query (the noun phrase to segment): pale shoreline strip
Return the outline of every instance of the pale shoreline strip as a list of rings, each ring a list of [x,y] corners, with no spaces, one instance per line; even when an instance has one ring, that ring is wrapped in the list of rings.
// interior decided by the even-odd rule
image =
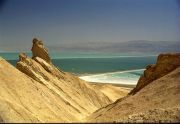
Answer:
[[[146,69],[135,69],[133,70],[129,70],[123,71],[109,72],[100,74],[96,74],[92,75],[94,74],[85,76],[79,76],[79,78],[92,77],[96,76],[100,76],[110,74],[122,73],[126,73],[140,71],[144,71]]]

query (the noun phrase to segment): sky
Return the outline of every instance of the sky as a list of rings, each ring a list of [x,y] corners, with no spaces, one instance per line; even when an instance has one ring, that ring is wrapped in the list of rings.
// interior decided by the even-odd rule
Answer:
[[[159,41],[180,41],[180,2],[177,0],[0,0],[0,51],[10,51],[29,50],[31,46],[33,37],[37,37],[43,40],[47,46],[55,47],[59,46],[63,46],[65,44],[71,46],[75,45],[79,45],[93,42],[98,44],[109,43],[118,43],[132,41],[136,40]]]

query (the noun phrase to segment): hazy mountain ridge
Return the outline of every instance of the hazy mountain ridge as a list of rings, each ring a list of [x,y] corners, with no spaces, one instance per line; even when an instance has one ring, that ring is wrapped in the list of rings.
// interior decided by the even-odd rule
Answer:
[[[102,43],[92,41],[90,42],[66,42],[60,41],[54,45],[47,45],[49,49],[50,52],[64,52],[62,51],[69,52],[100,52],[115,53],[119,52],[126,53],[141,53],[143,52],[151,54],[151,53],[156,54],[158,54],[164,52],[180,52],[179,47],[180,49],[180,41],[157,41],[139,40],[133,40],[135,41],[117,42],[100,42]],[[1,52],[12,51],[10,52],[17,51],[23,51],[28,52],[30,48],[31,47],[26,47],[28,46],[24,44],[16,45],[15,44],[10,46],[1,44],[0,46]],[[44,43],[48,44],[48,42],[46,42]]]
[[[60,50],[65,51],[74,51],[91,52],[95,51],[102,52],[116,52],[128,53],[132,52],[139,53],[155,53],[157,54],[163,52],[179,52],[180,50],[180,41],[153,41],[139,40],[135,40],[137,41],[119,42],[113,42],[109,43],[105,42],[97,43],[99,42],[91,42],[73,43],[59,43],[59,45],[53,46],[49,46],[50,50],[52,51],[56,51]]]

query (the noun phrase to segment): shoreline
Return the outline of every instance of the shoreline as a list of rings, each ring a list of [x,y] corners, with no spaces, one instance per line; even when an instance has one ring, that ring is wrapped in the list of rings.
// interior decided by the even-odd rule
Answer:
[[[136,85],[128,84],[122,84],[112,83],[108,83],[94,82],[89,82],[90,84],[95,85],[111,85],[117,87],[119,87],[127,89],[131,89],[136,87]]]
[[[139,68],[141,69],[136,69],[124,70],[120,71],[122,70],[118,71],[110,72],[101,73],[89,74],[81,74],[77,75],[79,78],[91,76],[99,76],[109,74],[123,73],[135,72],[139,71],[143,71],[146,69],[144,68]]]

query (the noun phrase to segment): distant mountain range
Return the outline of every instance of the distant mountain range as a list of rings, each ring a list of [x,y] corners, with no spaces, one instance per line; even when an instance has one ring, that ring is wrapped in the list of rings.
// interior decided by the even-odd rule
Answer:
[[[138,53],[154,53],[171,52],[180,52],[180,41],[156,41],[138,40],[134,40],[136,41],[118,42],[111,42],[113,43],[105,42],[100,42],[102,43],[96,42],[92,42],[84,43],[86,42],[78,43],[62,43],[58,45],[54,46],[48,46],[51,51],[71,51],[86,52],[90,52],[94,51],[101,52],[118,52],[125,53],[129,52],[129,53],[133,52]]]
[[[50,43],[46,46],[48,47],[50,52],[78,52],[89,53],[87,52],[94,53],[92,52],[99,53],[124,53],[128,54],[132,53],[139,54],[137,53],[144,54],[158,54],[164,52],[180,52],[180,41],[157,41],[139,40],[133,40],[135,41],[117,42],[99,42],[101,41],[95,42],[59,42],[56,44]],[[24,42],[23,44],[17,45],[6,46],[0,45],[0,52],[7,52],[21,51],[30,52],[29,49],[30,49]]]

